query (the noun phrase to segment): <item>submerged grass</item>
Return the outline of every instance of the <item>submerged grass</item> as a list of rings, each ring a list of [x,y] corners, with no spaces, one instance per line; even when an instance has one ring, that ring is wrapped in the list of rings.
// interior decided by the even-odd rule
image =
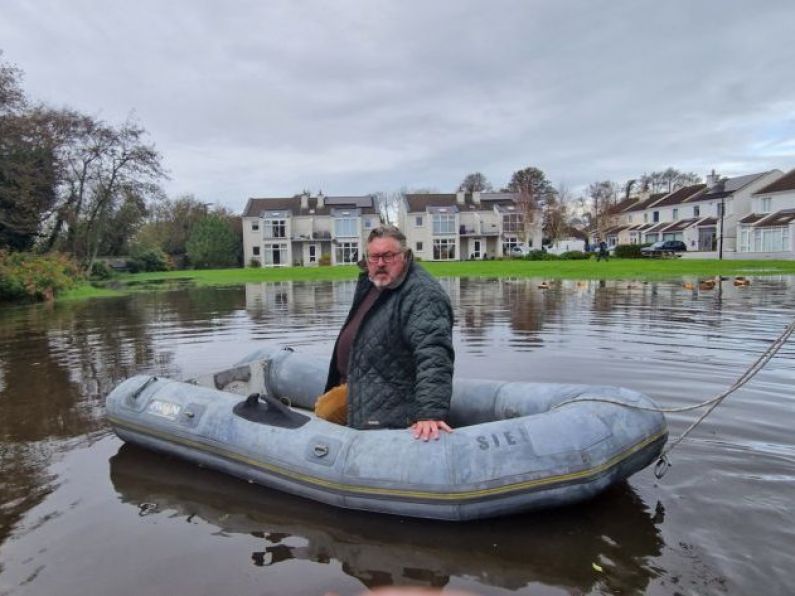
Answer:
[[[583,260],[528,261],[515,259],[498,261],[423,262],[422,266],[436,277],[531,277],[549,279],[622,279],[647,280],[698,277],[795,274],[795,261],[764,261],[669,259],[612,259],[606,262]],[[188,283],[200,286],[218,286],[296,280],[317,281],[354,279],[360,270],[354,266],[335,266],[331,267],[245,268],[210,270],[188,270],[118,275],[101,287],[95,287],[87,284],[58,297],[67,300],[118,295],[143,290],[168,289]]]

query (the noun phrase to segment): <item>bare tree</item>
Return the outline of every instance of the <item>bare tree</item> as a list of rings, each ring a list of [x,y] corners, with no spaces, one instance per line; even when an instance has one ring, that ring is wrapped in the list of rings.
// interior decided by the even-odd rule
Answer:
[[[701,179],[699,175],[693,172],[683,172],[673,167],[669,167],[664,170],[648,173],[644,173],[640,178],[641,188],[652,193],[664,192],[669,193],[680,188],[690,185],[700,183]]]
[[[588,186],[587,193],[592,202],[593,214],[593,218],[591,228],[596,235],[602,237],[606,229],[610,224],[609,219],[617,202],[618,190],[618,185],[611,181],[606,180],[593,183]]]
[[[506,188],[507,191],[517,193],[517,205],[523,215],[524,221],[525,240],[528,240],[531,230],[531,226],[539,215],[543,216],[542,210],[548,201],[554,200],[555,191],[542,170],[531,166],[514,172],[509,183]]]
[[[475,173],[468,174],[459,185],[457,190],[467,192],[490,192],[494,189],[488,180],[485,175],[479,172],[473,172]]]
[[[544,236],[552,243],[561,238],[568,233],[568,205],[571,200],[571,194],[566,185],[561,183],[554,194],[549,197],[545,204],[544,211]]]

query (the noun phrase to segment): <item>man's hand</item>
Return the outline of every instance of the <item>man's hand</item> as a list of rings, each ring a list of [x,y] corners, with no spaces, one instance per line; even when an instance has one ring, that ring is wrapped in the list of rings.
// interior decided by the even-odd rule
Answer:
[[[421,439],[426,442],[430,439],[438,440],[440,435],[438,434],[440,429],[446,432],[453,432],[453,429],[447,425],[444,421],[438,420],[421,420],[414,423],[410,428],[415,439]]]

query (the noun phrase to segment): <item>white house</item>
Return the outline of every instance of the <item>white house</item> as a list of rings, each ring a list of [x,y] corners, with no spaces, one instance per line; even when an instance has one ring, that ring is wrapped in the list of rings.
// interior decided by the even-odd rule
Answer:
[[[513,246],[526,243],[530,249],[541,249],[542,235],[542,220],[540,210],[534,210],[528,216],[519,203],[517,193],[458,192],[443,194],[408,194],[400,206],[398,215],[399,227],[407,237],[408,246],[413,250],[414,254],[424,260],[459,260],[492,258],[505,256]]]
[[[795,169],[753,193],[751,197],[751,213],[740,219],[738,226],[737,254],[739,258],[762,258],[791,259],[795,258]]]
[[[356,263],[361,257],[369,231],[381,223],[372,196],[347,196],[327,197],[320,193],[315,197],[305,194],[284,198],[249,198],[242,216],[245,264],[268,267],[318,266],[323,258],[332,265]]]

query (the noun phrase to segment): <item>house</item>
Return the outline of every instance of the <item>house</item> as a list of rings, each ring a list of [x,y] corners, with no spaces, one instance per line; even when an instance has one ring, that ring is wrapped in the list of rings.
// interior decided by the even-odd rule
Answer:
[[[750,213],[739,220],[737,228],[737,253],[739,258],[764,258],[791,259],[795,258],[795,169],[756,191],[751,196]]]
[[[408,245],[416,256],[424,260],[459,260],[492,258],[506,256],[513,247],[524,244],[531,249],[541,249],[542,237],[542,221],[540,209],[533,209],[527,214],[520,202],[518,193],[498,192],[460,192],[441,194],[407,194],[399,207],[398,219],[400,229],[406,234]]]
[[[701,253],[715,253],[722,257],[737,250],[738,227],[741,220],[752,212],[752,198],[756,192],[772,184],[782,176],[782,171],[775,170],[722,179],[713,172],[706,177],[706,183],[686,186],[667,193],[639,197],[620,212],[618,224],[606,231],[608,242],[619,244],[650,243],[666,240],[683,240],[688,248],[688,254]],[[795,202],[782,200],[782,204],[786,203],[795,209]]]
[[[369,231],[381,223],[373,198],[369,196],[325,196],[321,193],[313,197],[308,193],[286,198],[249,198],[242,216],[245,264],[267,267],[318,266],[322,259],[333,265],[355,263],[361,258]]]

